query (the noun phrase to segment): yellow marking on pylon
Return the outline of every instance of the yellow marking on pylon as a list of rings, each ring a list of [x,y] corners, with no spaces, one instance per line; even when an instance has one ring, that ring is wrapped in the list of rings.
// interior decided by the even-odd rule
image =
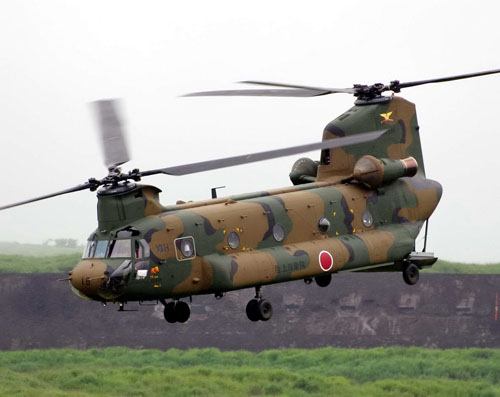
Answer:
[[[390,117],[392,114],[392,112],[389,112],[387,113],[380,114],[380,116],[383,117],[383,121],[382,119],[381,122],[382,124],[389,121],[393,121]]]

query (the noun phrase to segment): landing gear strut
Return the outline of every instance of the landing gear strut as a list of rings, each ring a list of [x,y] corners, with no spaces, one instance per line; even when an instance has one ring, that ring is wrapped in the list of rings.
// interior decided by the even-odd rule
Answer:
[[[268,321],[272,316],[273,310],[272,306],[270,302],[262,298],[261,288],[260,286],[256,288],[256,294],[255,298],[249,301],[246,307],[246,313],[249,320],[254,321]]]
[[[408,265],[403,268],[403,278],[405,282],[409,285],[414,285],[418,282],[419,278],[419,269],[415,264],[411,263],[410,263]]]
[[[176,300],[178,301],[167,302],[163,301],[162,302],[164,305],[164,317],[166,321],[170,323],[174,323],[178,322],[181,323],[185,323],[189,319],[190,315],[190,309],[189,305],[185,302]]]

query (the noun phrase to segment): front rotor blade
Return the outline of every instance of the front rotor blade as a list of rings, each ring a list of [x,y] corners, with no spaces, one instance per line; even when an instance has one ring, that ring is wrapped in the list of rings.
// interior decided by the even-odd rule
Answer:
[[[258,81],[242,81],[239,83],[260,85],[271,86],[287,88],[291,88],[307,90],[318,91],[324,92],[329,94],[336,93],[345,93],[354,94],[356,90],[353,88],[332,88],[318,87],[299,85],[285,84],[281,83],[277,83]]]
[[[402,83],[399,84],[399,88],[404,88],[416,86],[426,84],[450,81],[464,79],[481,76],[492,74],[500,73],[500,69],[496,69],[494,70],[486,71],[466,74],[439,78]]]
[[[209,91],[190,93],[181,96],[186,97],[211,96],[257,96],[280,97],[311,97],[325,95],[330,93],[329,91],[319,90],[293,89],[248,89],[246,90],[227,90]]]
[[[101,100],[93,102],[96,110],[97,117],[101,138],[105,164],[108,169],[112,169],[130,160],[123,130],[123,124],[117,109],[117,100]]]
[[[316,150],[348,146],[375,140],[388,130],[380,130],[368,132],[346,137],[337,138],[315,143],[268,151],[238,156],[195,163],[142,172],[139,174],[142,176],[147,176],[161,173],[165,174],[178,176],[201,172],[250,163],[277,158]]]
[[[86,184],[79,185],[75,187],[42,196],[36,198],[30,199],[15,203],[3,206],[0,206],[0,210],[3,210],[14,207],[42,200],[65,194],[79,191],[91,188],[92,186],[94,186],[89,183],[84,183]]]

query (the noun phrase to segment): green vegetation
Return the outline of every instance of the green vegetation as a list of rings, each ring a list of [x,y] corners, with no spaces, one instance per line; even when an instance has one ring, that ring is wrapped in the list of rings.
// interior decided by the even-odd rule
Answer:
[[[311,350],[273,350],[256,353],[243,351],[221,352],[216,349],[170,350],[165,352],[154,350],[137,351],[124,348],[93,349],[85,351],[67,349],[59,350],[0,352],[0,395],[37,396],[196,396],[255,396],[260,395],[283,396],[331,395],[340,396],[427,396],[431,395],[454,396],[500,396],[500,350],[488,349],[454,349],[446,350],[392,347],[363,350],[330,348]]]
[[[36,244],[24,244],[12,242],[0,242],[0,273],[64,273],[70,270],[77,264],[81,257],[83,251],[83,247],[70,248],[64,247],[58,247]]]
[[[33,256],[37,257],[56,256],[75,254],[81,254],[83,251],[83,246],[71,248],[65,247],[58,247],[46,245],[38,244],[28,244],[13,242],[0,242],[0,254],[10,255],[14,255]]]
[[[76,265],[81,258],[81,253],[76,254],[42,257],[37,257],[18,255],[0,255],[0,273],[60,273],[69,271]]]
[[[452,262],[438,260],[432,267],[423,270],[424,273],[437,273],[460,274],[500,274],[500,263],[492,264],[486,264],[482,265],[478,264],[472,264]]]

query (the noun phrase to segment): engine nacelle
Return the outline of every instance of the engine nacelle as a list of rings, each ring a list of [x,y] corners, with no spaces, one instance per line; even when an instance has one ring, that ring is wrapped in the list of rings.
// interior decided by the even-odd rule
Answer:
[[[319,162],[313,160],[309,158],[300,158],[293,164],[292,169],[289,176],[293,184],[296,185],[314,182],[316,181],[316,179]]]
[[[360,158],[355,164],[353,172],[353,179],[360,182],[373,189],[378,188],[385,184],[389,184],[399,178],[404,177],[412,177],[418,172],[418,163],[413,157],[397,160],[384,158],[380,159],[370,155],[367,155]]]

